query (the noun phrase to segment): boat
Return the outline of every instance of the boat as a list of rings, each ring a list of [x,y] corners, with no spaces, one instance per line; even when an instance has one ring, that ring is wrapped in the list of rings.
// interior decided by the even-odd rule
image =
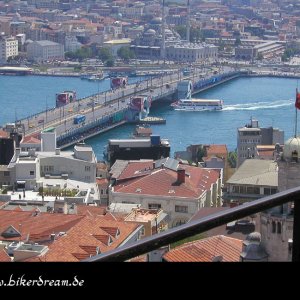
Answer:
[[[171,105],[175,110],[190,111],[218,111],[223,109],[223,100],[211,99],[181,99],[176,102],[172,103]]]

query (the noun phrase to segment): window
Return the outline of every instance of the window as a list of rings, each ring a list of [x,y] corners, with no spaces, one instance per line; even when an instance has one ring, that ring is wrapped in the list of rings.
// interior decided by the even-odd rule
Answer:
[[[91,169],[91,167],[89,166],[85,166],[85,171],[89,172]]]
[[[152,203],[151,205],[149,202],[148,207],[150,209],[160,209],[161,208],[161,204],[156,204]]]
[[[276,225],[275,221],[272,221],[272,233],[276,233]]]
[[[277,225],[277,233],[280,234],[281,234],[282,231],[282,227],[280,222],[278,222]]]
[[[30,175],[34,175],[34,171],[30,171]]]
[[[143,226],[140,232],[140,235],[143,236],[145,235],[145,230],[144,226]]]
[[[186,206],[175,205],[175,212],[184,213],[188,213],[188,207]]]

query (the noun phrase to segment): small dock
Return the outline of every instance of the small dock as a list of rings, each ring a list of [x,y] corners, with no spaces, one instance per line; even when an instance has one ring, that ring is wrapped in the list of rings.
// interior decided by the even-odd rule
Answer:
[[[166,119],[165,119],[158,117],[147,117],[145,118],[140,120],[134,121],[133,122],[133,123],[142,124],[150,124],[148,125],[155,124],[166,124]]]

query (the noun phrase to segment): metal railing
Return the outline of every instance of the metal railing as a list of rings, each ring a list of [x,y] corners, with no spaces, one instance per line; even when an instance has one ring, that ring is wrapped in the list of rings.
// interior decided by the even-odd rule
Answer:
[[[124,261],[149,252],[158,248],[204,232],[227,223],[283,204],[289,202],[294,201],[294,213],[293,238],[292,261],[300,261],[300,187],[297,187],[272,195],[248,203],[205,217],[171,229],[165,232],[157,234],[153,236],[142,239],[132,244],[123,246],[114,250],[97,255],[82,261],[87,262],[93,262]]]

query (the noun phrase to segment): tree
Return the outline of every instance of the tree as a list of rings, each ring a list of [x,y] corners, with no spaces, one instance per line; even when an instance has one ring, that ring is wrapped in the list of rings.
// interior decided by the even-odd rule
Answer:
[[[235,41],[235,47],[237,47],[241,45],[241,41],[239,37],[237,37]]]
[[[91,58],[93,56],[92,54],[92,50],[90,48],[86,47],[81,47],[83,48],[78,49],[74,52],[67,52],[65,53],[65,57],[71,59],[79,59],[77,60],[81,61],[87,58]]]
[[[228,155],[227,159],[229,164],[231,168],[236,168],[237,160],[237,152],[235,151],[230,151],[228,154]]]
[[[126,60],[132,59],[135,58],[135,54],[134,53],[130,48],[131,47],[125,46],[120,48],[119,48],[117,52],[117,54],[121,59]]]
[[[186,39],[186,27],[181,25],[180,26],[176,26],[175,25],[174,30],[180,35],[181,39]]]
[[[114,65],[114,60],[115,59],[111,58],[107,60],[106,59],[105,66],[108,67],[113,67]]]
[[[98,54],[99,58],[104,62],[109,61],[107,60],[113,59],[113,57],[110,49],[111,48],[103,47],[99,49]]]

